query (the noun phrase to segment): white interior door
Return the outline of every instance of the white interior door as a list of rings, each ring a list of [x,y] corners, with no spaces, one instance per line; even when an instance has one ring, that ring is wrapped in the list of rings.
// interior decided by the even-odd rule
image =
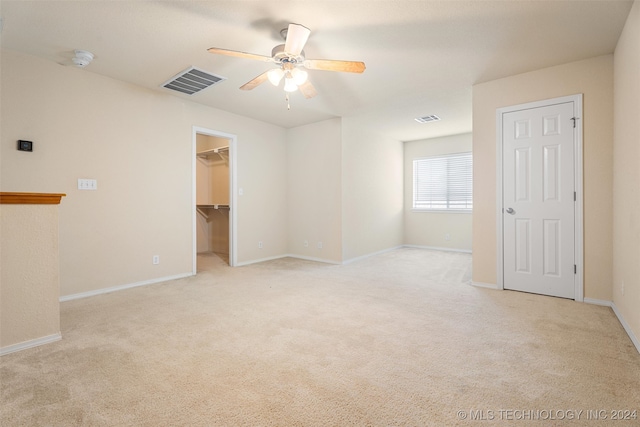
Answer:
[[[573,101],[556,104],[507,112],[502,114],[502,168],[503,186],[502,190],[503,280],[504,288],[540,294],[575,299],[575,218],[574,149],[575,115]]]

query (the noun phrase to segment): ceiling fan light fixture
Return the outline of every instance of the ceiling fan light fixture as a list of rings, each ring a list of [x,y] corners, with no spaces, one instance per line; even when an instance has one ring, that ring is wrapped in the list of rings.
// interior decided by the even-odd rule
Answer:
[[[300,85],[304,84],[307,80],[308,76],[307,72],[298,68],[294,68],[291,72],[291,76],[295,84],[299,86]]]
[[[269,80],[274,86],[278,86],[280,82],[284,75],[284,71],[280,68],[275,68],[268,71],[267,76]]]
[[[277,64],[276,68],[265,71],[240,87],[241,90],[251,90],[269,80],[274,86],[278,86],[284,77],[285,100],[289,101],[289,93],[299,91],[307,99],[317,96],[317,91],[308,79],[308,73],[303,69],[356,73],[362,73],[366,69],[364,62],[354,61],[332,60],[315,60],[307,59],[303,49],[310,35],[310,30],[303,25],[291,23],[288,27],[280,32],[286,43],[274,47],[271,52],[271,56],[260,55],[245,52],[214,47],[207,49],[210,53],[250,59]]]
[[[285,79],[284,90],[287,92],[294,92],[298,89],[298,85],[295,82],[293,78],[287,77]]]

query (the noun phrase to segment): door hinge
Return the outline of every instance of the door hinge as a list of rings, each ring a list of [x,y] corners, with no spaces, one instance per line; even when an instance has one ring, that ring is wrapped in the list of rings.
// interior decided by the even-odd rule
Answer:
[[[574,190],[574,202],[577,201],[577,194]]]
[[[578,120],[580,119],[576,117],[571,117],[573,118],[569,119],[573,121],[573,128],[576,128],[577,119]]]
[[[574,274],[577,274],[577,265],[574,264]]]

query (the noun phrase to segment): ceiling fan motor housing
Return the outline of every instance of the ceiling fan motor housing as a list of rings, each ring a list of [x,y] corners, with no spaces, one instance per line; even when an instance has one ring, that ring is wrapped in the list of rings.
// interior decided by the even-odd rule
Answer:
[[[299,55],[293,55],[289,53],[285,52],[284,47],[285,49],[285,43],[277,46],[272,49],[272,57],[276,63],[282,63],[287,63],[285,62],[296,64],[302,64],[304,61],[304,51],[301,51]]]

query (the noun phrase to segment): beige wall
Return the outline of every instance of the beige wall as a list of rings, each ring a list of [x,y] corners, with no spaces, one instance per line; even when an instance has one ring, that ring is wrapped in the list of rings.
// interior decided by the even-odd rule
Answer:
[[[192,128],[197,126],[237,136],[237,184],[245,193],[237,201],[238,261],[244,262],[260,258],[278,256],[286,253],[286,131],[281,128],[201,105],[170,95],[137,87],[72,67],[66,67],[28,55],[2,50],[1,91],[1,191],[62,192],[68,194],[60,208],[60,273],[61,295],[69,295],[178,275],[191,273],[193,252],[192,181]],[[97,178],[98,191],[77,191],[77,178]],[[14,147],[18,139],[34,140],[34,151],[30,153],[18,152]],[[160,255],[160,265],[152,265],[152,255]],[[266,241],[264,249],[257,250],[258,240]]]
[[[444,137],[413,141],[404,143],[404,244],[411,245],[467,251],[471,251],[472,223],[472,213],[421,212],[412,211],[413,187],[413,160],[426,157],[446,154],[468,152],[472,151],[472,137],[469,133]],[[449,235],[449,241],[445,238]]]
[[[0,205],[0,252],[1,256],[0,293],[0,349],[10,346],[60,334],[59,290],[58,225],[58,205]]]
[[[637,340],[640,340],[640,170],[640,2],[636,0],[632,8],[614,54],[614,139],[613,232],[613,301],[632,330]],[[624,295],[621,291],[624,282]]]
[[[288,243],[289,253],[293,255],[336,262],[342,262],[342,252],[341,212],[342,208],[341,193],[341,155],[342,139],[341,132],[342,126],[341,119],[332,119],[291,129],[287,132],[287,193]],[[318,242],[322,242],[322,248],[318,248]],[[308,246],[303,246],[306,239]]]
[[[611,192],[613,172],[612,148],[613,140],[613,55],[599,57],[571,63],[475,85],[473,89],[473,139],[474,173],[473,258],[473,281],[482,283],[493,284],[497,283],[496,264],[496,108],[581,93],[584,94],[583,104],[584,186],[584,297],[611,301],[612,259],[612,196]]]
[[[403,244],[403,143],[371,132],[351,119],[342,118],[342,208],[343,261],[349,260],[398,246]]]

